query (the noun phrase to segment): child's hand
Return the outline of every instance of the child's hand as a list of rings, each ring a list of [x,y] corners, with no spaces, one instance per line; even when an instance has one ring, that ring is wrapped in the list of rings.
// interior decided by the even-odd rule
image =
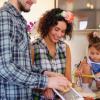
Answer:
[[[52,89],[48,88],[44,90],[43,94],[46,100],[50,99],[51,100],[55,99],[54,98],[54,93]]]
[[[88,62],[87,64],[87,59],[85,58],[80,62],[80,66],[78,67],[81,67],[85,65],[86,64],[87,66]]]
[[[100,80],[98,81],[96,81],[96,86],[99,90],[100,88]]]
[[[100,78],[100,72],[94,75],[97,77]]]
[[[95,80],[98,81],[99,86],[100,88],[100,72],[96,74],[95,75]]]
[[[75,72],[75,75],[79,77],[83,76],[82,75],[82,68],[80,67],[81,68],[77,68]]]
[[[75,75],[79,77],[83,76],[81,75],[84,74],[85,74],[85,70],[86,68],[84,67],[89,67],[89,64],[88,64],[86,59],[82,60],[84,61],[81,61],[79,66],[75,72]]]

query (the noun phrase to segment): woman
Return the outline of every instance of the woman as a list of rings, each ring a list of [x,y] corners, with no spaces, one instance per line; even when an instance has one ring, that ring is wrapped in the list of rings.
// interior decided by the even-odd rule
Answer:
[[[45,13],[40,19],[38,27],[38,31],[40,34],[40,38],[39,38],[33,42],[32,47],[33,47],[32,56],[33,63],[35,64],[38,69],[45,70],[60,73],[66,76],[66,77],[70,82],[71,80],[71,57],[69,45],[64,42],[60,40],[63,38],[65,38],[66,35],[70,37],[71,39],[72,33],[71,35],[73,26],[72,24],[73,18],[73,14],[70,12],[63,11],[63,10],[59,8],[55,8]],[[34,92],[33,95],[34,95],[33,98],[40,95],[40,97],[38,97],[38,100],[42,99],[43,100],[43,98],[50,99],[55,99],[55,97],[52,89],[48,88],[47,89],[43,91],[39,94],[33,91]],[[47,74],[49,74],[45,71],[45,75]]]

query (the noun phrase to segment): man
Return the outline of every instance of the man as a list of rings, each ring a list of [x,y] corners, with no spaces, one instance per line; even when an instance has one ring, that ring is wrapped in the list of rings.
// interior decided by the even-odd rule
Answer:
[[[33,99],[31,97],[32,93],[31,92],[32,88],[35,88],[44,89],[48,87],[49,88],[53,88],[61,90],[63,88],[67,86],[68,82],[66,78],[62,76],[60,76],[55,73],[51,77],[50,74],[51,72],[44,71],[45,75],[38,74],[31,70],[36,66],[32,66],[30,54],[29,43],[29,38],[27,34],[27,25],[25,20],[21,14],[22,11],[27,12],[29,12],[32,5],[32,4],[36,3],[36,0],[8,0],[0,10],[0,100],[29,100]]]

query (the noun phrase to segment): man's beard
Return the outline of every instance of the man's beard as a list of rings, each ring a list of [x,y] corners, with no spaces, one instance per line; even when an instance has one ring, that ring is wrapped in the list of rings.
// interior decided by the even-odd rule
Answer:
[[[25,9],[25,8],[19,1],[18,3],[20,11],[27,12],[31,11],[29,10],[31,9]]]

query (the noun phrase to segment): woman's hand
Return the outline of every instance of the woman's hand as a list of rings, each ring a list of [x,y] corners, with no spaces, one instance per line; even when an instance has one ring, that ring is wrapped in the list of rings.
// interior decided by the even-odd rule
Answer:
[[[54,99],[54,93],[52,89],[50,88],[48,88],[44,90],[43,94],[46,100],[49,100],[47,99],[52,100]]]

